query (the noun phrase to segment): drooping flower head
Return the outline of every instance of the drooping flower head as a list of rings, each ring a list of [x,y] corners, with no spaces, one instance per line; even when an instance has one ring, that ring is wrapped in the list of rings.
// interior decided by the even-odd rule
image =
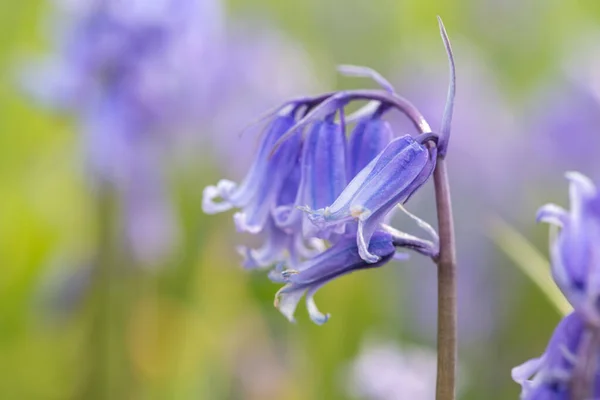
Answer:
[[[565,174],[570,181],[570,194],[571,210],[567,211],[553,204],[544,205],[538,212],[538,220],[550,223],[561,229],[551,245],[552,274],[556,283],[575,310],[563,319],[557,327],[544,354],[540,358],[532,359],[513,369],[513,379],[523,387],[521,398],[525,400],[546,399],[550,400],[571,399],[573,378],[576,369],[582,365],[591,365],[593,369],[591,390],[594,398],[600,396],[600,348],[587,347],[589,341],[584,339],[600,328],[600,311],[599,307],[600,283],[600,254],[598,247],[600,236],[600,197],[595,186],[587,177],[575,172]]]
[[[381,231],[374,235],[370,244],[369,250],[379,257],[380,261],[376,263],[368,263],[359,256],[355,238],[351,235],[341,238],[330,248],[294,268],[283,271],[273,270],[270,275],[271,280],[287,284],[278,293],[276,299],[276,305],[280,310],[290,321],[294,321],[293,314],[299,301],[306,293],[306,303],[311,319],[318,324],[324,324],[330,316],[321,313],[316,306],[313,297],[317,290],[328,282],[343,275],[362,269],[373,268],[386,263],[395,254],[395,249],[392,236],[388,233]]]
[[[287,284],[278,293],[276,304],[286,317],[291,321],[297,304],[305,293],[309,312],[314,322],[322,324],[329,318],[319,312],[313,300],[314,293],[328,281],[351,272],[383,265],[394,256],[396,246],[412,248],[432,256],[437,252],[434,232],[434,243],[414,237],[384,226],[384,218],[397,204],[405,201],[429,176],[435,164],[435,148],[426,147],[427,140],[435,137],[428,133],[415,139],[408,135],[393,140],[388,126],[380,119],[383,111],[405,105],[392,94],[365,91],[333,94],[291,101],[277,112],[265,130],[255,161],[240,186],[226,179],[204,190],[203,209],[209,214],[236,208],[240,210],[233,216],[238,230],[265,236],[265,245],[259,249],[242,249],[248,267],[269,267],[277,263],[277,267],[270,275],[272,280]],[[359,213],[345,215],[333,227],[315,223],[314,214],[301,212],[314,207],[328,208],[344,200],[344,196],[359,199],[379,213],[369,226],[368,238],[364,236]],[[385,105],[369,116],[362,116],[352,132],[349,146],[345,132],[346,124],[343,107],[355,96],[368,99],[377,98]],[[361,147],[367,133],[372,134],[376,145]],[[381,189],[369,194],[366,180],[378,183]],[[332,245],[327,250],[321,243],[323,238]],[[426,123],[421,120],[415,120],[417,125]]]
[[[538,211],[538,220],[550,223],[558,227],[560,231],[552,244],[551,252],[552,258],[552,271],[554,279],[565,296],[577,311],[583,315],[587,320],[600,326],[600,310],[599,306],[600,290],[600,249],[598,245],[600,238],[600,195],[596,187],[587,177],[575,172],[565,174],[570,181],[570,196],[571,210],[566,210],[553,204],[546,205]]]
[[[439,150],[447,147],[454,94],[454,69],[449,44],[441,26],[452,69],[449,100],[441,130],[444,139],[441,143],[421,114],[411,103],[396,93],[391,85],[375,71],[364,67],[344,66],[342,72],[351,75],[372,78],[382,86],[382,90],[355,90],[335,92],[289,100],[262,119],[267,121],[256,157],[245,179],[239,185],[229,180],[223,180],[204,189],[203,210],[211,214],[238,208],[233,220],[239,231],[262,235],[265,244],[259,249],[241,249],[247,267],[276,267],[270,274],[271,280],[287,284],[278,292],[276,306],[291,321],[297,304],[305,294],[309,313],[315,323],[322,324],[329,318],[319,312],[313,300],[314,293],[323,285],[331,280],[354,271],[383,265],[396,255],[396,248],[409,248],[431,257],[437,254],[437,234],[429,225],[409,213],[433,237],[431,241],[412,236],[390,227],[387,223],[390,215],[429,179],[435,167]],[[393,110],[405,113],[417,129],[416,136],[405,133],[397,138],[383,118]],[[354,114],[346,115],[346,106],[357,101],[369,101],[367,105]]]

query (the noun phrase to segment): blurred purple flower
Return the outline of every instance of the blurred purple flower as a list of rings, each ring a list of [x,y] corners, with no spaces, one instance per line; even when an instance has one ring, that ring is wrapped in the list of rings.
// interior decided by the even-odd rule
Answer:
[[[593,183],[587,177],[575,172],[565,174],[570,181],[570,197],[571,209],[568,211],[554,204],[546,204],[538,212],[537,220],[547,222],[560,228],[560,232],[552,245],[551,253],[553,277],[558,286],[574,308],[578,312],[589,322],[600,327],[600,312],[598,300],[600,296],[600,249],[597,245],[600,241],[600,194]]]
[[[366,400],[433,400],[435,396],[436,366],[437,362],[435,350],[425,347],[398,345],[391,341],[385,341],[370,339],[364,343],[358,355],[352,362],[345,371],[343,384],[348,394],[352,398]],[[458,389],[459,395],[465,386],[464,371],[459,367],[459,376]]]
[[[553,77],[552,83],[544,81],[525,108],[525,121],[528,125],[530,145],[537,150],[531,155],[530,168],[530,183],[543,182],[552,179],[567,169],[579,171],[594,179],[600,179],[600,161],[596,154],[600,144],[600,74],[598,70],[600,63],[598,57],[598,33],[585,36],[573,42],[565,56],[565,64],[558,78]]]
[[[134,256],[144,263],[156,262],[170,250],[176,230],[174,218],[160,171],[160,160],[164,146],[171,142],[169,135],[191,121],[206,91],[206,72],[212,67],[210,62],[203,64],[204,70],[199,72],[193,67],[204,58],[211,60],[217,45],[220,15],[216,2],[208,1],[203,2],[162,0],[153,2],[103,0],[78,2],[61,2],[62,11],[54,22],[54,55],[37,66],[29,68],[24,75],[25,83],[30,92],[49,106],[71,113],[77,118],[84,136],[84,151],[87,164],[94,179],[110,183],[120,192],[123,205],[126,236]]]
[[[574,312],[567,316],[560,322],[551,338],[545,353],[540,357],[529,360],[512,370],[512,378],[522,386],[521,400],[571,400],[570,389],[570,381],[572,371],[577,362],[578,349],[584,330],[584,323],[578,313]],[[600,395],[600,385],[597,386],[594,398]],[[596,371],[596,380],[600,383],[600,373]]]
[[[540,358],[532,359],[513,369],[513,379],[523,387],[521,398],[525,400],[542,399],[570,399],[572,374],[578,363],[587,363],[588,356],[593,360],[594,376],[593,374],[594,398],[600,395],[600,355],[598,348],[582,348],[584,335],[596,334],[591,331],[600,329],[600,313],[598,300],[600,296],[600,252],[597,247],[600,237],[600,194],[590,179],[576,172],[570,172],[565,175],[570,181],[570,196],[571,210],[567,211],[553,204],[544,205],[538,212],[537,219],[559,227],[560,231],[551,246],[552,275],[557,285],[574,308],[574,312],[564,318],[557,327],[544,354]]]
[[[600,165],[596,156],[600,135],[596,133],[600,127],[600,101],[585,87],[567,83],[561,87],[547,88],[535,102],[537,109],[531,112],[533,119],[530,138],[536,149],[533,165],[538,165],[533,171],[532,181],[541,174],[546,176],[553,175],[565,170],[577,170],[592,174],[597,173]]]

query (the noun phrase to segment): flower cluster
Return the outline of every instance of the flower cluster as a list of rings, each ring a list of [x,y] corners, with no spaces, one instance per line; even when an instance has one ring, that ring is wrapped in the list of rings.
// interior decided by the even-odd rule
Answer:
[[[579,173],[571,172],[566,175],[570,182],[570,212],[552,203],[544,206],[538,211],[538,220],[546,222],[558,227],[560,231],[552,244],[552,274],[556,283],[575,310],[563,319],[557,327],[544,354],[513,369],[513,379],[523,386],[522,399],[570,399],[570,387],[574,370],[590,356],[593,361],[594,375],[593,384],[594,398],[600,397],[600,370],[598,366],[600,359],[600,354],[582,354],[584,339],[591,331],[600,329],[600,310],[599,306],[600,286],[600,249],[597,244],[600,239],[600,193],[589,179]]]
[[[455,70],[451,47],[443,25],[439,19],[441,35],[448,55],[450,70],[450,81],[447,99],[439,135],[432,133],[430,126],[415,106],[396,93],[392,85],[378,73],[366,67],[342,66],[339,71],[345,75],[371,78],[381,86],[382,90],[356,90],[335,92],[289,100],[259,120],[268,122],[262,134],[258,151],[245,179],[239,184],[226,179],[204,189],[203,209],[208,215],[235,209],[234,221],[238,231],[262,236],[265,244],[257,249],[240,248],[246,268],[272,268],[269,274],[271,280],[285,285],[276,295],[275,305],[291,322],[298,303],[304,295],[310,317],[317,325],[326,322],[330,315],[321,314],[312,298],[317,290],[333,279],[355,271],[382,266],[393,258],[406,259],[406,254],[395,253],[397,248],[411,249],[429,257],[438,256],[438,235],[432,227],[407,211],[401,206],[431,177],[439,157],[444,157],[448,148],[455,90]],[[393,211],[401,209],[431,236],[431,241],[395,229],[388,224]],[[417,129],[419,134],[396,136],[384,118],[393,109],[405,114]],[[346,114],[346,106],[357,101],[368,101],[367,105],[350,115]]]
[[[438,135],[432,133],[427,123],[413,105],[395,93],[389,84],[375,72],[363,67],[345,67],[341,69],[348,74],[375,77],[385,90],[362,90],[337,92],[291,100],[271,113],[255,159],[246,177],[240,185],[226,179],[204,189],[203,210],[210,214],[235,209],[234,220],[238,231],[263,235],[265,244],[259,249],[240,249],[245,256],[245,267],[275,267],[269,274],[271,280],[286,284],[276,296],[276,306],[291,321],[298,302],[306,294],[307,308],[313,322],[320,324],[329,319],[315,307],[313,295],[324,284],[337,277],[359,270],[383,265],[396,255],[396,247],[409,248],[431,257],[437,254],[437,234],[428,224],[409,213],[432,236],[432,240],[426,240],[398,231],[387,224],[393,210],[410,198],[430,177],[436,164],[438,152]],[[420,133],[416,136],[406,135],[396,137],[383,117],[393,109],[406,113]],[[354,114],[346,115],[345,106],[360,99],[371,102]]]

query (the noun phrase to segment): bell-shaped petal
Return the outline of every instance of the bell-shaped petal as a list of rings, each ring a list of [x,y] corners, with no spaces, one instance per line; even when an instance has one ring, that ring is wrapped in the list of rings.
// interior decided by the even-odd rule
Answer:
[[[571,207],[568,211],[552,204],[542,207],[538,212],[538,220],[554,224],[562,229],[552,244],[552,271],[554,279],[561,290],[575,309],[583,313],[590,322],[600,324],[600,312],[597,308],[598,299],[600,295],[600,249],[597,245],[600,241],[600,195],[592,182],[580,173],[570,172],[566,175],[570,182],[570,199]]]
[[[261,247],[255,249],[242,246],[238,247],[238,251],[244,258],[243,266],[248,269],[254,269],[270,267],[279,263],[284,263],[295,269],[299,265],[300,260],[315,256],[319,252],[304,241],[304,238],[299,233],[287,233],[278,227],[270,217],[261,233],[264,238],[264,242]]]
[[[347,184],[346,161],[346,140],[344,132],[341,126],[330,119],[315,122],[307,134],[304,142],[300,164],[301,176],[297,196],[293,204],[281,205],[274,213],[274,217],[279,226],[285,229],[301,230],[305,237],[311,237],[330,238],[331,232],[324,230],[318,230],[297,207],[302,206],[307,206],[315,209],[324,207],[332,203],[342,192]]]
[[[269,267],[277,263],[285,263],[289,265],[293,268],[303,259],[313,257],[318,251],[314,247],[314,243],[307,244],[301,232],[291,231],[286,231],[277,226],[272,216],[269,216],[265,225],[260,233],[264,240],[263,244],[260,248],[252,249],[245,247],[239,247],[238,252],[244,256],[244,267],[249,269]],[[283,205],[292,203],[295,199],[297,194],[300,177],[300,172],[299,163],[298,163],[287,177],[278,195],[277,205]]]
[[[222,180],[215,186],[209,186],[204,190],[203,205],[203,210],[210,214],[221,212],[233,208],[242,209],[234,217],[238,230],[254,233],[260,232],[265,225],[272,209],[277,206],[277,202],[284,184],[296,165],[301,149],[301,140],[299,135],[293,136],[282,145],[271,155],[274,143],[278,140],[281,135],[294,125],[295,121],[292,115],[284,114],[276,117],[269,126],[262,140],[255,160],[243,182],[239,186],[229,180]],[[220,197],[222,202],[214,201]]]
[[[330,316],[321,313],[316,306],[313,297],[317,290],[326,283],[341,276],[358,270],[376,267],[384,264],[392,258],[395,252],[395,248],[390,234],[378,230],[373,236],[368,250],[381,260],[377,263],[367,263],[359,255],[355,237],[351,235],[343,237],[327,250],[299,265],[295,270],[275,270],[269,275],[273,281],[287,283],[277,294],[275,304],[279,309],[291,322],[295,321],[293,316],[299,300],[306,294],[306,304],[311,319],[318,324],[324,324]]]
[[[351,134],[349,142],[348,163],[349,178],[352,179],[365,167],[390,143],[393,138],[393,132],[388,122],[376,117],[374,118],[370,116],[362,119],[357,123]]]
[[[390,142],[377,158],[373,160],[362,170],[357,174],[331,206],[316,210],[310,207],[304,207],[310,220],[322,229],[343,225],[352,220],[358,220],[357,241],[360,255],[365,261],[373,263],[379,260],[378,256],[367,251],[371,237],[389,212],[399,203],[406,201],[426,180],[431,174],[435,165],[435,152],[430,150],[410,136],[406,135]]]

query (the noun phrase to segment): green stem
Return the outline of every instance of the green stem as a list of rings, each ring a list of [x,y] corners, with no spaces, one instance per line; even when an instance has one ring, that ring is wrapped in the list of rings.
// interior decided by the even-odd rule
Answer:
[[[99,399],[127,398],[128,367],[127,358],[126,327],[127,315],[125,277],[121,258],[122,248],[119,244],[117,224],[118,206],[117,198],[112,188],[103,185],[97,192],[97,244],[94,273],[92,278],[89,315],[91,319],[89,335],[88,351],[83,364],[88,366],[82,399]]]

